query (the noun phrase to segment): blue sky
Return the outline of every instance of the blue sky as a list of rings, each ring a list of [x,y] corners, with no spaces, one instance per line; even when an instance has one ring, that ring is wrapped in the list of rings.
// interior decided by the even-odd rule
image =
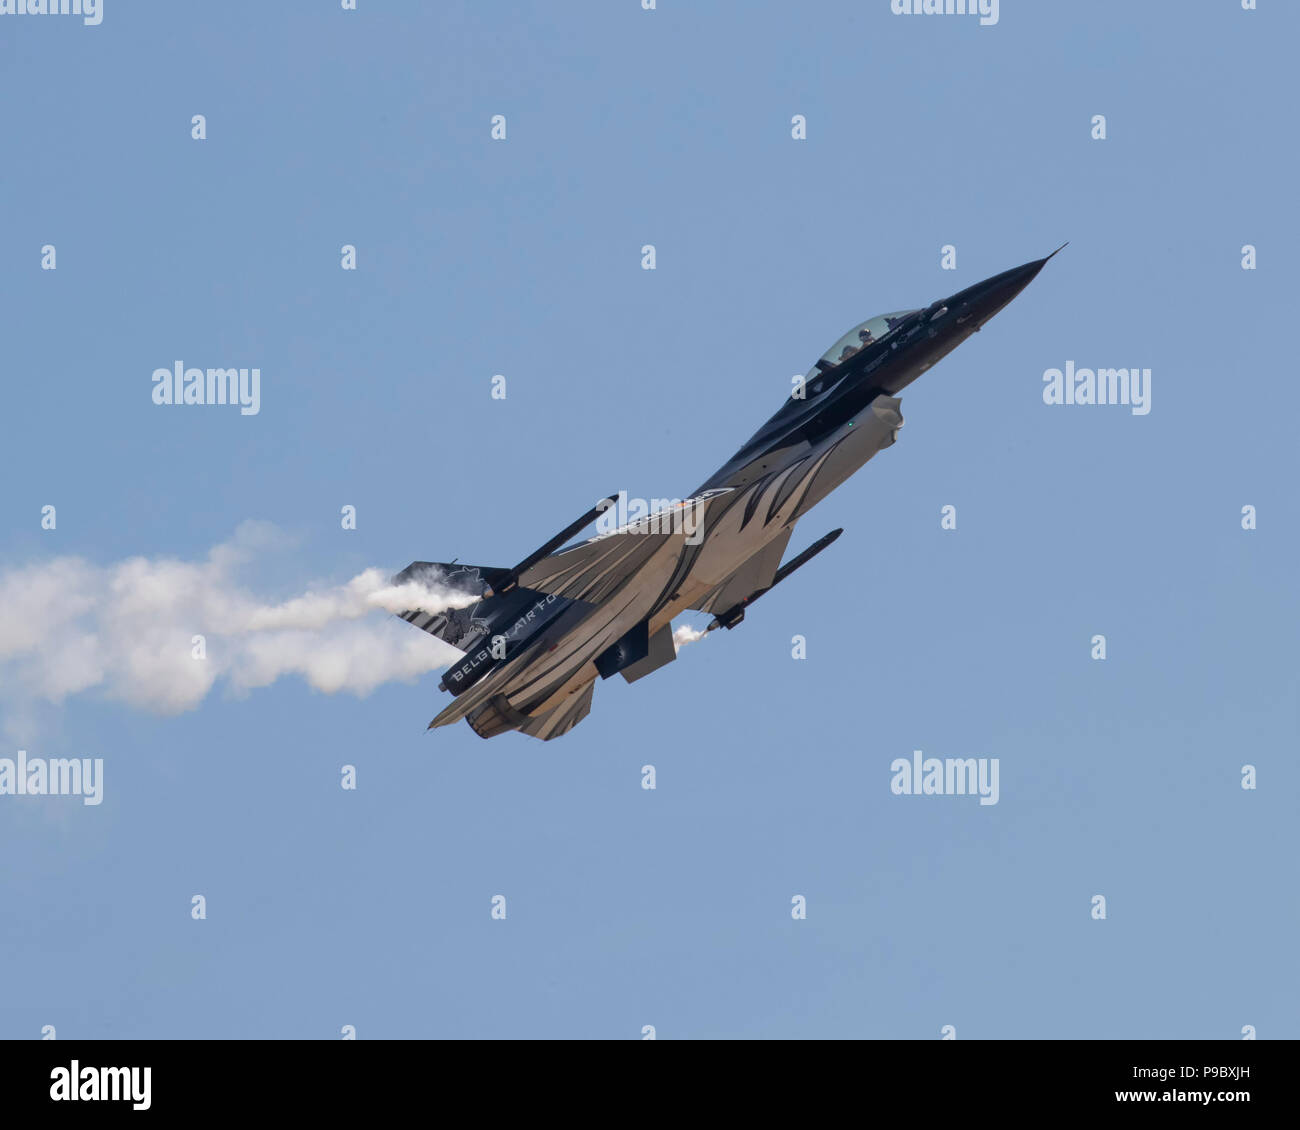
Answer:
[[[1300,10],[1288,3],[1001,3],[999,18],[893,16],[888,0],[780,4],[613,0],[555,3],[166,4],[107,0],[99,27],[71,17],[0,16],[3,85],[0,258],[7,402],[0,453],[0,576],[74,556],[104,568],[138,555],[198,562],[249,519],[274,525],[288,545],[257,558],[244,582],[269,600],[418,559],[511,565],[605,494],[682,498],[778,408],[794,375],[865,317],[921,305],[1071,241],[1012,307],[904,393],[901,437],[799,525],[792,551],[839,525],[845,536],[728,633],[715,633],[636,686],[602,681],[589,719],[554,743],[423,728],[445,702],[432,675],[357,695],[320,693],[293,675],[242,695],[221,681],[195,709],[163,717],[91,688],[56,705],[25,698],[18,665],[0,666],[0,756],[103,758],[104,801],[0,796],[0,958],[9,969],[0,1036],[109,1037],[422,1037],[722,1037],[1036,1037],[1295,1038],[1297,985],[1296,379],[1286,330],[1294,318],[1293,60]],[[176,361],[261,368],[261,411],[153,405],[151,373]],[[1065,364],[1152,369],[1152,411],[1043,404],[1042,373]],[[891,761],[925,755],[1000,759],[1000,803],[891,793]],[[357,271],[340,270],[341,245],[357,247]]]

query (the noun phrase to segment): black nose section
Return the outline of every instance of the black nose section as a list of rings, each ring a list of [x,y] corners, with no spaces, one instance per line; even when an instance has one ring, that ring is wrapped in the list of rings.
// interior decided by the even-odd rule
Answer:
[[[1066,245],[1043,258],[1003,272],[971,286],[947,299],[945,304],[955,315],[955,325],[978,329],[1014,299],[1037,275],[1046,263]]]

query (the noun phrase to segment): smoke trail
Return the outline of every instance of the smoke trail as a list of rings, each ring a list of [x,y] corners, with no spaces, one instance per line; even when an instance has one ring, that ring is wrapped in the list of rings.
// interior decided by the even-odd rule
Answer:
[[[698,630],[688,625],[681,625],[675,629],[673,636],[674,643],[679,649],[684,646],[706,637],[707,632],[703,630]]]
[[[219,680],[236,692],[269,685],[284,675],[297,674],[326,694],[344,690],[361,695],[390,680],[409,680],[448,664],[461,654],[448,645],[384,614],[413,608],[433,613],[470,605],[477,599],[436,583],[392,585],[384,570],[368,569],[344,584],[318,586],[282,602],[260,601],[236,579],[276,538],[264,524],[248,523],[201,561],[135,557],[104,568],[70,556],[0,573],[0,691],[10,703],[41,700],[56,703],[90,690],[156,713],[172,714],[195,708]]]

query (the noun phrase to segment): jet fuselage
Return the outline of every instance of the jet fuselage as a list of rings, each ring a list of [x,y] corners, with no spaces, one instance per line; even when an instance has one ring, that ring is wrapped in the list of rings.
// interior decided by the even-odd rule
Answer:
[[[992,277],[924,308],[868,321],[824,356],[781,408],[754,436],[692,494],[700,527],[689,535],[625,529],[559,551],[507,583],[521,586],[494,600],[514,602],[488,621],[464,660],[448,669],[442,685],[457,697],[430,725],[439,726],[464,718],[484,737],[515,728],[547,739],[565,731],[586,715],[595,678],[622,670],[630,680],[676,656],[666,648],[673,618],[690,609],[717,612],[745,597],[748,584],[758,595],[769,586],[796,521],[882,449],[893,444],[902,421],[898,393],[984,325],[1035,277],[1050,256]],[[605,538],[647,538],[629,550],[609,542]],[[580,591],[589,599],[568,599],[555,591]]]

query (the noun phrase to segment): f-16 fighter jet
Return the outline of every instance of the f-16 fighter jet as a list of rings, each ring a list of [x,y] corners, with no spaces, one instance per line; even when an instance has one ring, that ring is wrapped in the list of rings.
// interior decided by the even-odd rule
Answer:
[[[436,615],[410,610],[399,615],[462,652],[438,684],[454,699],[430,724],[431,729],[463,719],[484,739],[515,729],[546,741],[566,733],[589,714],[596,680],[620,674],[631,683],[677,658],[671,619],[690,609],[714,615],[707,630],[736,628],[754,602],[840,535],[833,530],[782,566],[782,560],[797,521],[882,449],[892,445],[902,424],[900,391],[987,323],[1036,276],[1053,254],[999,274],[924,308],[879,316],[853,327],[820,358],[777,413],[686,501],[567,548],[559,548],[616,502],[617,495],[603,501],[511,569],[415,561],[393,580],[431,582],[463,594],[462,607]]]

